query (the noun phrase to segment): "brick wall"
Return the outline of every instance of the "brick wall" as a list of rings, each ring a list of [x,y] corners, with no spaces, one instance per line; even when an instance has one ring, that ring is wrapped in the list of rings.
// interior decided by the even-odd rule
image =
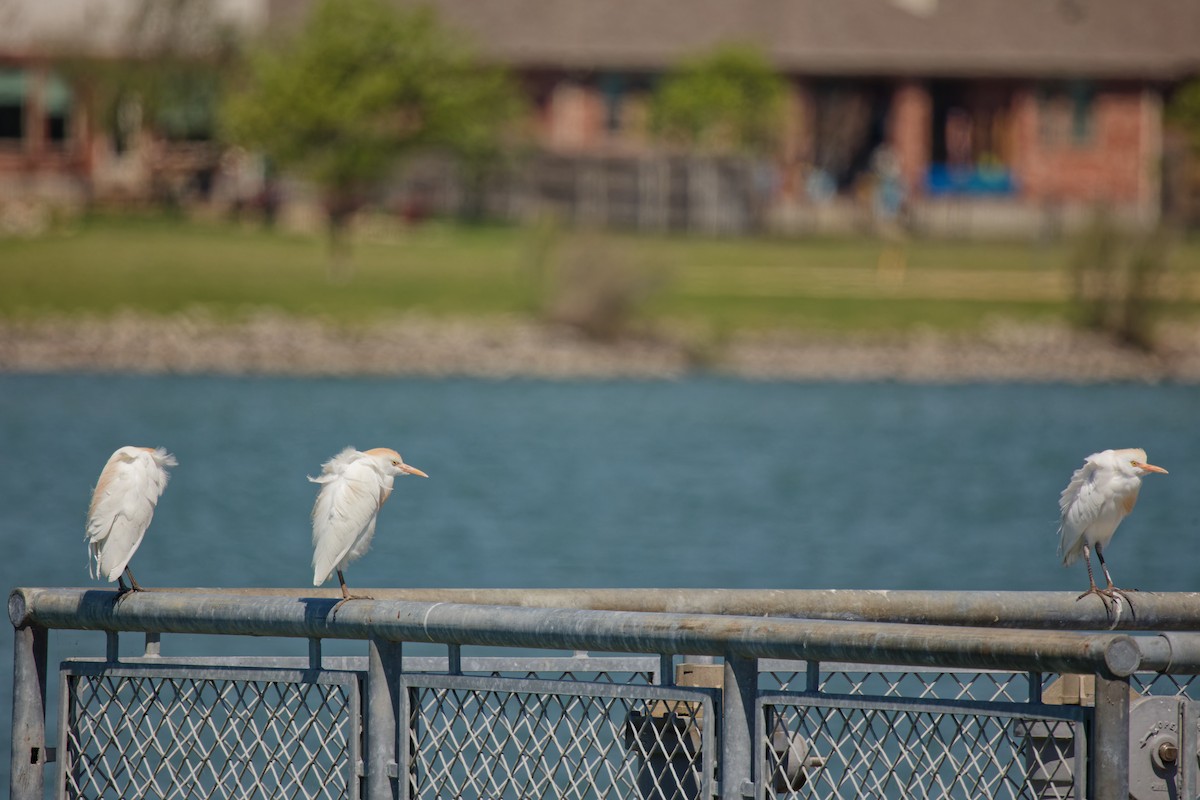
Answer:
[[[1016,91],[1013,103],[1013,168],[1022,196],[1030,201],[1106,202],[1124,205],[1146,205],[1156,203],[1158,158],[1161,153],[1161,123],[1155,94],[1136,88],[1103,88],[1096,91],[1092,100],[1090,132],[1079,136],[1071,119],[1063,120],[1064,109],[1032,86]]]
[[[932,104],[929,92],[923,84],[913,81],[907,81],[897,86],[893,96],[889,124],[889,137],[891,145],[896,153],[910,196],[916,197],[920,196],[930,162],[932,141]]]
[[[578,83],[563,81],[555,86],[552,91],[543,126],[543,140],[551,149],[571,152],[584,151],[602,144],[605,138],[603,99],[595,89]]]

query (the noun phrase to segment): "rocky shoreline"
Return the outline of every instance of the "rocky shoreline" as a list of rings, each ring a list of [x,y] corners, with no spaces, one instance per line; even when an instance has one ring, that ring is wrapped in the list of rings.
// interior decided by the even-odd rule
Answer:
[[[331,376],[465,376],[495,378],[677,378],[694,372],[757,379],[942,382],[1030,381],[1101,382],[1200,382],[1200,325],[1163,327],[1158,350],[1152,354],[1114,344],[1107,338],[1059,326],[998,323],[971,334],[926,331],[893,336],[810,334],[798,332],[739,333],[719,342],[696,343],[696,337],[669,334],[635,337],[609,344],[591,342],[570,329],[518,319],[472,320],[407,316],[366,326],[353,327],[263,312],[235,321],[217,319],[200,312],[158,317],[122,313],[113,317],[58,317],[0,321],[0,372],[42,373],[63,372]]]

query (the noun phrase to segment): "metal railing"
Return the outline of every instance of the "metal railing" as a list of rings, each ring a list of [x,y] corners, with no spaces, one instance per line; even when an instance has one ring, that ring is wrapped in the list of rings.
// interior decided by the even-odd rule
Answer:
[[[643,797],[666,798],[887,797],[1120,798],[1150,796],[1200,797],[1200,680],[1200,594],[1141,594],[1117,617],[1067,594],[666,590],[385,590],[340,606],[325,592],[196,589],[146,592],[118,597],[112,591],[26,588],[13,591],[8,605],[15,635],[11,789],[13,798],[42,798],[49,764],[56,763],[56,797]],[[162,634],[249,635],[308,639],[309,658],[167,658],[159,648]],[[60,667],[57,748],[46,747],[47,646],[49,629],[105,630],[109,647],[103,659],[69,659]],[[469,657],[463,645],[572,651],[569,657]],[[322,639],[363,640],[367,653],[357,658],[322,657]],[[120,654],[120,632],[145,632],[146,653],[132,658]],[[446,645],[444,658],[403,656],[405,642]]]

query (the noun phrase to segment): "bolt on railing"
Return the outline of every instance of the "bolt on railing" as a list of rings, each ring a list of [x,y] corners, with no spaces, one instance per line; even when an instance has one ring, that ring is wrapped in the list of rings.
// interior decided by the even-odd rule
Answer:
[[[112,591],[26,588],[13,591],[8,605],[15,636],[12,798],[40,798],[47,755],[45,744],[46,641],[48,629],[102,630],[110,633],[109,661],[116,661],[116,632],[144,632],[155,649],[159,633],[293,637],[310,641],[310,666],[321,667],[320,639],[355,639],[367,642],[364,760],[368,798],[394,797],[410,767],[408,745],[397,742],[397,729],[409,720],[408,694],[403,691],[402,642],[430,642],[448,646],[448,672],[461,670],[461,645],[657,654],[665,668],[675,653],[724,658],[720,723],[720,796],[739,799],[763,788],[756,764],[759,659],[801,659],[811,664],[828,661],[958,669],[1093,674],[1096,681],[1089,796],[1106,800],[1128,797],[1129,677],[1139,670],[1190,674],[1200,671],[1200,636],[1179,631],[1200,629],[1200,595],[1138,595],[1136,617],[1115,621],[1118,627],[1140,626],[1147,620],[1171,620],[1179,630],[1136,637],[1125,633],[1022,629],[944,624],[959,619],[982,622],[980,601],[971,593],[690,592],[686,590],[493,590],[425,590],[423,595],[476,601],[401,599],[397,596],[421,596],[419,590],[371,592],[381,599],[354,601],[335,607],[333,599],[278,591],[164,590],[116,597]],[[992,626],[1035,620],[1030,594],[1048,610],[1049,627],[1062,627],[1068,619],[1095,631],[1114,626],[1104,614],[1060,593],[990,593]],[[523,601],[523,606],[479,604],[486,598]],[[863,621],[891,617],[939,624]],[[589,607],[540,607],[551,601]],[[729,611],[753,611],[771,616],[736,615]]]

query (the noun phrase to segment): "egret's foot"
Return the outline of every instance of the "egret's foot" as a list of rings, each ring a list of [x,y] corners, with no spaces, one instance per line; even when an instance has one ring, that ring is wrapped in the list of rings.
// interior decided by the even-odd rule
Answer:
[[[338,609],[346,603],[352,600],[372,600],[374,599],[368,596],[348,594],[343,599],[338,601],[331,609],[329,613],[331,616],[335,615]]]
[[[1128,606],[1132,615],[1136,616],[1135,607],[1127,593],[1139,591],[1135,589],[1121,589],[1110,585],[1105,590],[1101,590],[1116,603],[1120,603],[1123,600]]]
[[[119,600],[132,593],[145,591],[135,581],[131,587],[126,585],[123,579],[119,577],[118,580],[118,588],[115,600]]]
[[[132,572],[132,570],[127,567],[122,574],[118,576],[119,596],[131,591],[136,592],[146,591],[140,586]],[[124,579],[125,575],[128,575],[132,589],[125,587]]]
[[[1088,596],[1093,594],[1099,597],[1104,605],[1107,614],[1112,615],[1113,607],[1117,602],[1113,595],[1107,590],[1093,585],[1086,591],[1077,597],[1077,602]]]

